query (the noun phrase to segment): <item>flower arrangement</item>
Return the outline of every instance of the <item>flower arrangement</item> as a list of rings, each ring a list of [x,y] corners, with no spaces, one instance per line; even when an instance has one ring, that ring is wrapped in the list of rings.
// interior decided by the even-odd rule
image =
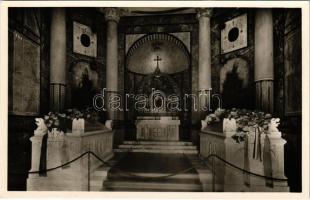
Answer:
[[[98,121],[99,117],[99,116],[98,112],[91,108],[87,108],[81,111],[80,111],[76,109],[67,109],[65,114],[67,115],[67,118],[71,120],[71,121],[76,118],[76,119],[83,118],[86,120],[91,121]]]
[[[207,123],[210,124],[221,121],[221,120],[225,118],[232,119],[232,118],[236,120],[237,128],[237,132],[231,137],[238,143],[239,143],[245,140],[246,135],[252,132],[258,131],[259,133],[263,133],[268,134],[268,123],[269,125],[271,118],[272,120],[272,115],[268,113],[266,113],[259,111],[253,111],[245,109],[239,109],[233,108],[231,109],[226,110],[224,109],[220,109],[216,110],[213,114],[209,114],[206,118]]]
[[[53,112],[49,112],[48,114],[44,116],[44,122],[49,131],[52,131],[53,128],[55,128],[59,131],[61,131],[65,133],[69,128],[69,131],[72,127],[72,123],[73,119],[77,119],[82,118],[90,122],[94,122],[99,120],[99,114],[94,109],[90,108],[86,108],[86,109],[81,111],[76,109],[68,109],[63,113]]]
[[[206,116],[205,121],[208,125],[216,122],[220,122],[223,119],[226,112],[226,110],[224,109],[217,109],[215,112]]]
[[[55,112],[49,112],[48,114],[44,116],[44,122],[48,130],[51,131],[55,128],[59,131],[66,132],[67,128],[66,123],[66,115],[64,114],[59,113]]]

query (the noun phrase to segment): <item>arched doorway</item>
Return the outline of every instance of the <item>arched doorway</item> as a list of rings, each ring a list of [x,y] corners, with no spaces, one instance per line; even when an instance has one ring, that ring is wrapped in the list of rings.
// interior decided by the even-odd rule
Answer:
[[[152,112],[151,110],[142,112],[135,109],[134,100],[129,101],[128,105],[129,109],[125,114],[125,118],[131,128],[134,128],[134,121],[137,117],[143,115],[176,116],[181,120],[180,131],[180,139],[186,139],[187,135],[183,131],[186,127],[190,125],[191,117],[190,113],[191,107],[189,103],[184,108],[184,94],[191,94],[191,80],[190,59],[190,55],[188,50],[181,40],[172,35],[164,33],[156,33],[152,34],[146,35],[137,40],[129,49],[126,55],[125,80],[125,90],[126,94],[143,95],[149,97],[153,91],[159,90],[167,97],[174,95],[179,97],[179,110],[172,112],[168,109],[162,112]],[[134,135],[133,131],[130,135]]]

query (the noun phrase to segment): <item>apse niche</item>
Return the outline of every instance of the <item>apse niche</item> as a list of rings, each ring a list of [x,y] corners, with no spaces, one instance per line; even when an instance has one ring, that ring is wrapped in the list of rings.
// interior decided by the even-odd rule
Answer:
[[[146,75],[154,73],[157,68],[157,65],[161,73],[166,74],[173,74],[178,73],[184,71],[189,68],[190,60],[188,51],[185,45],[178,39],[176,37],[169,34],[153,34],[144,36],[135,42],[128,51],[127,56],[126,62],[128,70],[135,73],[142,74]]]
[[[186,93],[191,93],[190,82],[190,55],[187,47],[182,40],[173,35],[164,33],[154,33],[156,34],[145,35],[136,40],[127,51],[126,60],[127,81],[125,86],[126,92],[133,94],[142,94],[149,97],[154,91],[158,91],[167,97],[170,95],[176,95],[181,97]],[[135,111],[135,108],[133,112],[128,112],[128,119],[136,117],[134,116],[147,115],[153,112],[152,111],[140,113],[140,111]],[[187,120],[187,116],[183,115],[183,113],[169,113],[169,115],[174,114],[178,115],[181,121],[183,120]],[[167,111],[162,111],[162,115],[167,114]],[[151,105],[147,105],[148,108]]]

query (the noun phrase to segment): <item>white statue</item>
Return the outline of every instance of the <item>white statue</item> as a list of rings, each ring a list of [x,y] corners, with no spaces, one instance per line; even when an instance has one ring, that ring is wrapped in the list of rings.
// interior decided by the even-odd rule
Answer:
[[[75,134],[80,134],[84,133],[85,127],[85,123],[84,119],[80,119],[82,118],[78,119],[73,119],[72,124],[72,133]]]
[[[224,114],[225,110],[225,109],[218,108],[217,110],[216,108],[216,112],[215,110],[214,115],[218,118],[219,118]]]
[[[41,118],[35,118],[35,122],[37,126],[37,128],[34,132],[34,135],[38,136],[42,136],[46,134],[47,132],[47,128],[45,124],[43,119]]]
[[[213,114],[211,114],[207,115],[205,119],[203,120],[201,120],[201,130],[205,129],[207,126],[213,122],[220,122],[219,114],[220,110],[219,109],[217,114],[219,115]]]
[[[208,125],[208,124],[205,120],[201,120],[201,130],[205,129]]]
[[[278,118],[272,118],[269,124],[268,125],[268,132],[270,133],[275,132],[279,132],[278,128],[276,127],[278,127],[280,123],[280,119]]]
[[[112,130],[113,122],[113,120],[107,120],[105,123],[105,127],[110,130]]]
[[[224,118],[223,123],[223,132],[236,132],[237,130],[237,126],[236,121],[233,117],[232,119]]]

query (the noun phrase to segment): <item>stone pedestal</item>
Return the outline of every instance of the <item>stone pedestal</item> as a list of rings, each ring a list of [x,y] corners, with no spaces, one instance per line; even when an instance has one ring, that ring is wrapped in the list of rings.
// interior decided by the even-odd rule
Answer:
[[[39,171],[40,160],[41,152],[42,143],[43,135],[39,136],[34,135],[34,136],[30,138],[30,139],[32,143],[32,148],[31,163],[31,167],[30,171]],[[30,176],[38,176],[38,174],[30,174]]]
[[[286,143],[286,142],[281,136],[281,132],[272,132],[268,135],[270,142],[270,151],[274,153],[271,154],[272,167],[271,165],[272,171],[272,175],[275,177],[281,178],[285,179],[286,177],[284,171],[284,146]],[[286,182],[280,182],[274,181],[273,184],[273,186],[281,186],[284,188],[288,188]]]

